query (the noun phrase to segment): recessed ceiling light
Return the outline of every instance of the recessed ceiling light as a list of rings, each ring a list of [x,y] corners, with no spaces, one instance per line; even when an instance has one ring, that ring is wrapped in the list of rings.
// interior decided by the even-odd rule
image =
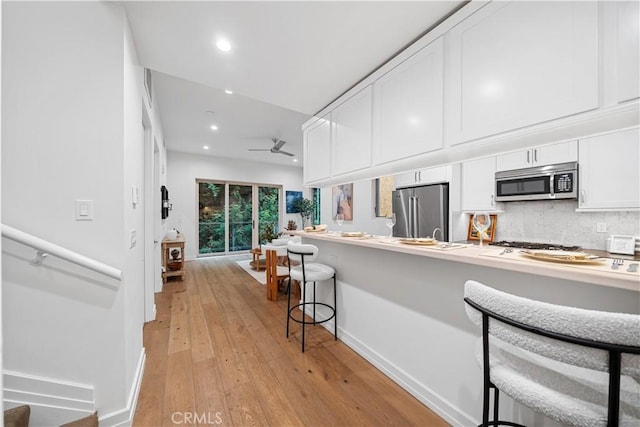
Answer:
[[[229,94],[233,94],[233,91],[228,89],[225,89],[225,93],[231,95]]]
[[[231,50],[231,46],[229,42],[225,39],[218,39],[216,43],[217,48],[222,51],[225,52],[227,52]]]
[[[203,147],[204,150],[208,150],[209,148],[209,146],[205,145]]]
[[[295,159],[294,157],[293,162],[297,162],[298,161],[296,157]]]
[[[219,130],[218,129],[218,126],[216,125],[211,125],[211,126],[210,128],[215,131]]]

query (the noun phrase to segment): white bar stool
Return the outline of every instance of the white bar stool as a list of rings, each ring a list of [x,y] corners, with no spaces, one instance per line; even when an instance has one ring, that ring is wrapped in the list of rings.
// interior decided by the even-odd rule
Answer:
[[[317,257],[318,249],[315,245],[292,242],[288,242],[287,248],[289,263],[289,278],[287,288],[288,302],[287,323],[286,336],[289,337],[289,329],[290,319],[302,325],[302,352],[305,352],[305,326],[308,324],[319,324],[334,319],[334,337],[337,341],[337,321],[336,310],[337,306],[335,269],[327,265],[313,262]],[[330,279],[333,279],[333,306],[328,304],[316,301],[316,283]],[[291,280],[296,280],[300,282],[301,286],[301,303],[291,306]],[[323,320],[316,320],[316,306],[319,305],[329,308],[331,315]],[[313,301],[306,301],[305,296],[306,283],[313,283]],[[313,309],[313,321],[306,321],[306,306],[311,305]],[[292,312],[302,306],[302,319],[298,319],[293,316]],[[300,264],[292,266],[292,262]]]

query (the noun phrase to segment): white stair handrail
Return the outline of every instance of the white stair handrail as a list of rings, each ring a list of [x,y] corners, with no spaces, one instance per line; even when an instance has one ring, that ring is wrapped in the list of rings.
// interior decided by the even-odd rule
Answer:
[[[49,254],[118,280],[122,280],[122,271],[113,267],[50,242],[34,236],[7,225],[1,223],[1,233],[3,237],[30,247],[37,251],[36,258],[33,263],[37,265],[42,264],[43,258]]]

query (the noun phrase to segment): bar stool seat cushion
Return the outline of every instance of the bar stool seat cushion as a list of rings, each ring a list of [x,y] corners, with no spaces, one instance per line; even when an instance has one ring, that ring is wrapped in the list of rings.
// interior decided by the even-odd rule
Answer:
[[[555,361],[518,348],[493,337],[491,347],[491,381],[502,391],[524,405],[553,419],[569,425],[591,427],[607,425],[608,397],[608,373]],[[620,408],[620,426],[640,426],[640,384],[630,377],[623,375],[621,379]],[[482,365],[481,339],[477,353],[479,364]]]
[[[314,263],[307,263],[304,267],[305,278],[307,282],[314,282],[331,279],[335,274],[335,269],[329,266],[324,264]],[[303,273],[302,266],[296,266],[291,268],[290,275],[293,280],[302,281],[303,279]]]
[[[490,380],[497,388],[521,403],[562,423],[575,426],[606,426],[608,413],[608,351],[590,348],[545,337],[496,321],[489,321],[490,347]],[[494,313],[542,329],[603,342],[610,342],[626,345],[640,345],[640,316],[631,314],[604,312],[557,305],[531,300],[499,291],[470,280],[465,285],[465,296]],[[623,354],[620,381],[620,426],[640,426],[640,355]],[[479,327],[482,323],[482,314],[470,306],[466,305],[467,316]],[[482,337],[476,352],[479,362],[482,367]]]

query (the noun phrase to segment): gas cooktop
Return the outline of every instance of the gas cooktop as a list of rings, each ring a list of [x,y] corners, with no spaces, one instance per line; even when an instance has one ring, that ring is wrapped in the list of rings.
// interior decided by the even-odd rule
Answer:
[[[492,245],[504,247],[508,247],[528,249],[551,250],[578,251],[582,249],[581,247],[577,246],[565,246],[557,244],[545,243],[526,242],[512,241],[500,241],[488,243]]]

